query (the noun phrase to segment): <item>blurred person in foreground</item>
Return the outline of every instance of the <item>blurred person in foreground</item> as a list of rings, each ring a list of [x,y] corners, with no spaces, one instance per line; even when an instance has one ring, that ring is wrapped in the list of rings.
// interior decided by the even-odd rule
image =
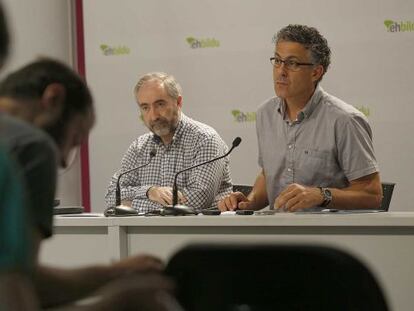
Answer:
[[[31,239],[29,229],[29,219],[25,205],[23,182],[17,164],[0,141],[0,310],[26,310],[38,305],[37,301],[29,275],[33,265],[33,254],[31,246]],[[5,13],[0,1],[0,68],[3,66],[8,54],[10,42]],[[0,136],[2,132],[2,125],[0,122]]]
[[[53,215],[53,205],[56,183],[56,173],[58,165],[65,166],[72,149],[77,147],[85,140],[95,121],[95,116],[92,97],[88,88],[79,76],[71,69],[58,61],[44,58],[33,62],[8,75],[0,84],[0,121],[1,127],[0,140],[19,166],[24,184],[27,210],[31,225],[31,242],[34,262],[31,277],[39,307],[53,307],[67,305],[85,297],[97,294],[100,298],[97,302],[81,307],[92,310],[121,310],[140,307],[144,310],[167,310],[166,301],[172,300],[168,293],[172,290],[172,284],[158,273],[164,268],[159,260],[151,256],[133,256],[109,265],[99,265],[75,269],[64,269],[47,266],[37,262],[41,242],[52,235]],[[72,305],[70,309],[76,308]]]

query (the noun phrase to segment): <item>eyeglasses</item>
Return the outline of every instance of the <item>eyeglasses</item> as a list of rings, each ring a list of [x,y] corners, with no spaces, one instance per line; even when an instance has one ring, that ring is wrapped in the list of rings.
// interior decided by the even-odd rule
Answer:
[[[296,71],[300,70],[300,66],[312,66],[316,64],[310,63],[304,63],[298,62],[294,60],[289,59],[285,60],[280,59],[282,58],[275,57],[271,57],[270,60],[271,64],[277,68],[279,68],[282,66],[282,62],[284,64],[285,68],[291,71]]]

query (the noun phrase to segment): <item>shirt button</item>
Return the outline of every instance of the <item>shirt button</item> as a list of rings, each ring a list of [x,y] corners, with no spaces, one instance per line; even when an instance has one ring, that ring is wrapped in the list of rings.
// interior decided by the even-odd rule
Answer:
[[[290,168],[287,169],[289,173],[290,172],[293,170]]]
[[[292,144],[289,144],[288,147],[288,149],[291,149],[292,148]]]

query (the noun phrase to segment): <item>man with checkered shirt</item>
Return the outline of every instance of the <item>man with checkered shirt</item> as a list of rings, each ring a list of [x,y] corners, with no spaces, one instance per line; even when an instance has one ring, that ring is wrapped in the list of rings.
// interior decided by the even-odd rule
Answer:
[[[175,173],[183,169],[214,158],[226,153],[228,149],[225,143],[214,129],[209,126],[191,119],[182,113],[183,99],[181,93],[181,88],[173,76],[159,72],[145,74],[140,78],[134,90],[135,97],[144,121],[150,132],[139,137],[131,144],[123,158],[120,170],[113,175],[105,197],[108,208],[115,206],[115,192],[117,179],[120,173],[145,164],[149,162],[151,150],[156,150],[156,155],[147,166],[122,176],[120,182],[122,205],[131,206],[140,212],[150,212],[165,206],[172,204],[172,187]],[[177,181],[178,193],[178,201],[195,209],[216,208],[219,201],[232,191],[228,157],[193,169],[180,174]]]

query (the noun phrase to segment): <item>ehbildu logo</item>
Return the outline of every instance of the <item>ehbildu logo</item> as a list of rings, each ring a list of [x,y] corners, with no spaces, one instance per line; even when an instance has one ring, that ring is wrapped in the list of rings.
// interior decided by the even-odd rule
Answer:
[[[388,32],[407,32],[414,31],[414,22],[408,21],[404,21],[406,22],[401,21],[397,22],[392,20],[385,20],[384,23],[385,27],[386,27]]]
[[[367,117],[369,117],[371,113],[370,108],[366,106],[356,106],[358,107],[354,107],[356,108],[361,112]]]
[[[234,121],[239,123],[246,122],[255,122],[256,120],[256,112],[243,112],[239,110],[232,110],[231,112],[234,118]]]
[[[220,41],[216,39],[212,38],[201,39],[197,39],[193,37],[187,37],[186,40],[192,49],[203,48],[212,48],[219,47],[220,45]]]
[[[109,56],[114,55],[114,56],[121,55],[125,55],[130,54],[130,49],[126,46],[122,46],[112,47],[105,44],[101,44],[100,47],[100,48],[105,56]]]

